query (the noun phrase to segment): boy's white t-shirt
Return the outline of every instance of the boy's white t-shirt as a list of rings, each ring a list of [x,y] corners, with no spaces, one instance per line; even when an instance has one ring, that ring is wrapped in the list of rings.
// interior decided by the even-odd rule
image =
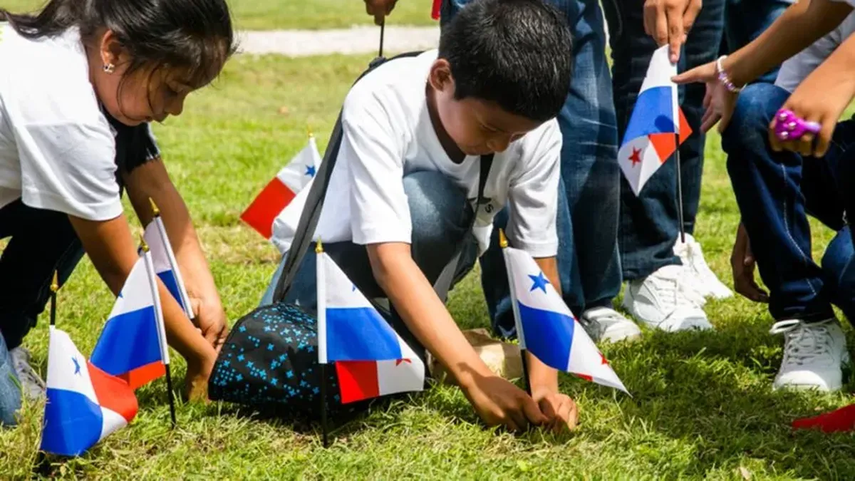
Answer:
[[[459,164],[453,162],[442,147],[430,120],[426,97],[426,83],[430,68],[437,56],[435,49],[413,57],[400,58],[383,65],[360,80],[347,95],[342,112],[343,139],[337,163],[331,177],[316,233],[324,242],[352,241],[357,244],[397,242],[411,243],[412,222],[403,183],[404,175],[419,171],[439,171],[464,190],[473,207],[476,203],[480,174],[480,157],[468,156]],[[507,235],[512,246],[525,250],[535,257],[551,257],[557,254],[558,241],[555,227],[559,178],[559,162],[562,140],[557,121],[552,119],[513,143],[504,152],[496,153],[484,190],[484,197],[490,201],[477,210],[474,233],[482,253],[488,247],[493,218],[507,203],[510,208]]]
[[[56,37],[31,40],[18,35],[8,23],[0,23],[0,208],[18,199],[30,207],[57,211],[89,220],[100,221],[115,218],[122,213],[119,186],[115,176],[115,141],[109,123],[100,110],[89,76],[87,56],[75,27]]]
[[[836,28],[820,39],[783,63],[776,78],[776,85],[792,93],[804,79],[830,56],[855,30],[855,12],[848,15]],[[855,7],[855,0],[829,0],[836,2],[847,3]]]

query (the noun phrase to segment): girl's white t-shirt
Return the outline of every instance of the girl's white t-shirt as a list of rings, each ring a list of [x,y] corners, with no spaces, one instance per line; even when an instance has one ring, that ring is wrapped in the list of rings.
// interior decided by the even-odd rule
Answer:
[[[480,171],[480,157],[468,155],[462,163],[453,162],[442,147],[429,117],[425,89],[430,67],[437,57],[437,50],[432,50],[415,57],[396,59],[379,67],[359,81],[347,95],[342,112],[343,138],[338,160],[331,177],[316,233],[325,242],[352,241],[357,244],[397,242],[411,243],[412,223],[403,184],[404,175],[417,171],[439,171],[466,192],[472,206],[476,208]],[[483,252],[488,246],[494,216],[507,204],[510,208],[507,235],[512,246],[526,251],[536,257],[556,256],[558,243],[555,225],[556,219],[562,137],[556,120],[552,119],[513,143],[504,152],[496,153],[484,190],[484,196],[490,202],[477,209],[474,233]]]
[[[122,214],[119,185],[116,178],[115,141],[109,123],[102,113],[90,81],[87,57],[77,29],[73,27],[58,37],[31,40],[21,36],[7,23],[0,23],[0,208],[20,198],[26,206],[56,211],[93,221],[109,220]]]

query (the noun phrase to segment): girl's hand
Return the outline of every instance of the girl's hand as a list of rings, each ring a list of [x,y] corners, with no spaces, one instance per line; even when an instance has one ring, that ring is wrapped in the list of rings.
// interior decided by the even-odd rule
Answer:
[[[191,296],[191,307],[196,315],[195,320],[202,334],[211,345],[217,353],[224,343],[228,334],[227,322],[227,318],[218,296],[214,295],[206,298],[197,297],[195,298]]]
[[[728,125],[733,113],[738,95],[727,90],[719,81],[715,62],[710,62],[673,77],[673,81],[678,84],[698,83],[702,82],[706,84],[706,94],[703,104],[706,109],[702,118],[701,131],[706,132],[718,123],[718,130],[721,134]]]
[[[702,7],[702,0],[645,0],[643,21],[645,32],[653,38],[660,46],[670,44],[670,61],[675,64],[679,59],[680,50],[682,45],[686,40],[689,32]]]
[[[796,89],[781,108],[791,110],[795,115],[808,122],[812,121],[821,124],[821,129],[818,134],[806,133],[796,140],[783,141],[777,137],[774,130],[778,119],[773,119],[769,126],[769,138],[772,149],[776,151],[788,150],[805,156],[822,157],[826,154],[835,128],[841,115],[852,99],[855,92],[855,79],[851,68],[836,68],[834,63],[826,61],[809,75]]]
[[[196,402],[208,402],[208,382],[216,360],[216,351],[210,346],[201,357],[195,358],[187,358],[187,372],[185,380],[184,395],[188,400]]]
[[[546,416],[547,422],[544,426],[550,428],[556,433],[560,433],[566,429],[571,431],[576,427],[578,418],[578,412],[576,404],[570,397],[564,394],[550,390],[540,390],[533,392],[533,398],[538,404],[542,413]]]

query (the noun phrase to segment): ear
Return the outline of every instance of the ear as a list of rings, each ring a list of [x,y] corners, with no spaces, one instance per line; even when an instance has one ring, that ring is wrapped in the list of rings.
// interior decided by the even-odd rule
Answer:
[[[448,91],[453,94],[455,87],[455,83],[451,71],[450,63],[445,59],[438,59],[432,64],[428,80],[432,88],[437,91],[443,92]]]
[[[99,47],[100,55],[103,65],[118,65],[126,61],[126,51],[119,42],[112,30],[108,29],[107,28],[101,37]]]

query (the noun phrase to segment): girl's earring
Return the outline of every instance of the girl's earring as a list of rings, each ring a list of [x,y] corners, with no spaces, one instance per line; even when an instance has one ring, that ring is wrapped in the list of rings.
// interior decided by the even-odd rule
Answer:
[[[113,73],[115,68],[114,64],[110,63],[107,63],[103,65],[103,71],[109,74]]]

